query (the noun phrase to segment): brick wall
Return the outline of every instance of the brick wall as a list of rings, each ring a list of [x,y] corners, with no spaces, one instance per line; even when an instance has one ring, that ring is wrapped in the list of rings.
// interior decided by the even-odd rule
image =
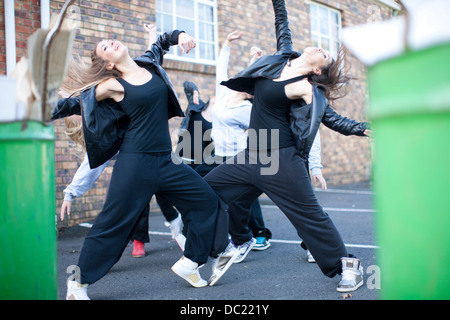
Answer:
[[[118,1],[82,1],[76,1],[76,6],[69,12],[69,16],[79,26],[73,50],[86,59],[97,42],[106,39],[117,38],[129,46],[131,56],[136,56],[142,53],[148,44],[142,23],[155,21],[155,2],[138,0]],[[235,30],[241,30],[245,32],[243,39],[233,42],[229,71],[230,77],[238,72],[248,64],[250,47],[257,44],[267,54],[273,53],[276,47],[272,6],[270,1],[249,0],[245,1],[229,0],[218,0],[219,42],[223,43],[227,34]],[[371,173],[371,146],[368,139],[357,137],[345,137],[322,126],[320,130],[322,139],[322,162],[324,166],[323,173],[330,185],[336,185],[369,180]],[[194,81],[200,89],[201,96],[205,101],[214,94],[215,80],[215,67],[165,59],[164,65],[177,91],[183,107],[187,105],[182,86],[185,80]],[[62,191],[70,182],[82,160],[83,155],[78,154],[64,133],[63,121],[59,120],[55,122],[56,189],[57,194],[56,205],[58,214],[63,198]],[[334,107],[339,114],[358,120],[367,120],[365,112],[365,103],[367,98],[366,69],[350,54],[344,64],[351,66],[351,72],[358,80],[352,82],[347,97],[335,103]],[[112,171],[113,161],[105,170],[95,186],[84,196],[73,201],[71,219],[60,222],[58,217],[58,227],[68,226],[93,219],[102,208]],[[17,48],[17,59],[26,54],[26,40],[30,33],[40,26],[39,1],[15,1]],[[299,50],[311,44],[310,38],[309,1],[286,0],[295,49]],[[367,8],[376,3],[371,0],[354,1],[350,0],[319,0],[315,1],[341,11],[343,27],[367,22],[371,13]],[[0,73],[6,74],[4,40],[4,9],[2,1],[0,5]],[[62,0],[51,1],[51,11],[58,14],[64,4]],[[379,6],[382,19],[392,16],[392,10]],[[172,131],[178,127],[181,119],[177,118],[170,120],[170,127]],[[152,208],[157,209],[156,204],[152,200]]]

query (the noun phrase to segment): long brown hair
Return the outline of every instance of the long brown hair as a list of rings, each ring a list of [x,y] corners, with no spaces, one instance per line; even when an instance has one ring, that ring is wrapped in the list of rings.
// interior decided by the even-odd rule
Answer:
[[[323,68],[320,75],[312,74],[308,75],[308,79],[310,83],[315,84],[322,89],[326,97],[330,102],[343,97],[347,94],[345,85],[352,79],[355,79],[352,76],[348,75],[348,70],[344,70],[343,66],[343,62],[346,56],[346,50],[341,46],[338,51],[337,58],[333,59],[331,63]]]
[[[108,70],[106,66],[108,62],[95,54],[97,45],[91,52],[91,64],[89,65],[80,61],[82,60],[77,56],[77,58],[73,57],[68,68],[67,74],[62,84],[61,89],[70,94],[78,93],[96,85],[101,82],[107,79],[120,77],[122,73],[116,69]]]

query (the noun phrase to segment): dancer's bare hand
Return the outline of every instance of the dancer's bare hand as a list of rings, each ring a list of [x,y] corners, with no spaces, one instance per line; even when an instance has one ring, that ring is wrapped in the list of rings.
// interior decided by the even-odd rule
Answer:
[[[323,190],[325,190],[327,189],[327,185],[325,180],[322,174],[317,174],[312,177],[313,183],[317,185],[317,184],[321,184],[320,185]]]
[[[186,54],[196,47],[196,43],[193,37],[192,37],[186,33],[183,32],[179,34],[178,39],[178,45],[183,54],[186,53]]]
[[[71,206],[71,201],[64,200],[62,206],[61,205],[60,216],[62,222],[64,219],[65,213],[67,210],[67,215],[70,216]]]

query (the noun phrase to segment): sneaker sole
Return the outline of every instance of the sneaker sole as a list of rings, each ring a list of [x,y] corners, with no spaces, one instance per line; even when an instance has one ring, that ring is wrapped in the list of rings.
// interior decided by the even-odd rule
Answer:
[[[351,288],[337,288],[338,293],[339,292],[344,292],[342,293],[355,291],[359,288],[364,284],[364,282],[362,279],[358,284]]]
[[[213,275],[208,281],[209,286],[214,286],[217,282],[226,272],[234,262],[237,258],[239,256],[239,252],[237,252],[228,262],[226,266],[224,268],[219,275],[217,275],[212,281],[211,279],[213,278],[214,274]]]
[[[272,245],[269,243],[265,246],[257,247],[256,245],[251,249],[254,251],[262,251],[267,249]]]
[[[173,266],[171,269],[176,275],[177,275],[188,282],[191,286],[198,288],[205,287],[208,285],[208,282],[200,278],[198,285],[197,282],[193,282],[188,276],[183,275],[177,271]],[[196,275],[195,275],[196,277],[198,276]]]

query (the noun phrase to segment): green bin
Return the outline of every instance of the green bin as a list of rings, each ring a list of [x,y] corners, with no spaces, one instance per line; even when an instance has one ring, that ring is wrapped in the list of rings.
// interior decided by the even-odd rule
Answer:
[[[28,121],[22,122],[0,123],[0,244],[1,248],[0,259],[0,299],[41,300],[52,300],[57,299],[57,260],[56,237],[55,206],[54,126],[46,126],[39,122]]]
[[[377,240],[379,247],[377,261],[381,271],[381,299],[450,299],[450,114],[450,44],[446,43],[416,52],[410,51],[396,57],[378,63],[368,69],[369,94],[369,114],[373,126],[375,147],[374,178],[375,204],[378,212],[375,219]]]

